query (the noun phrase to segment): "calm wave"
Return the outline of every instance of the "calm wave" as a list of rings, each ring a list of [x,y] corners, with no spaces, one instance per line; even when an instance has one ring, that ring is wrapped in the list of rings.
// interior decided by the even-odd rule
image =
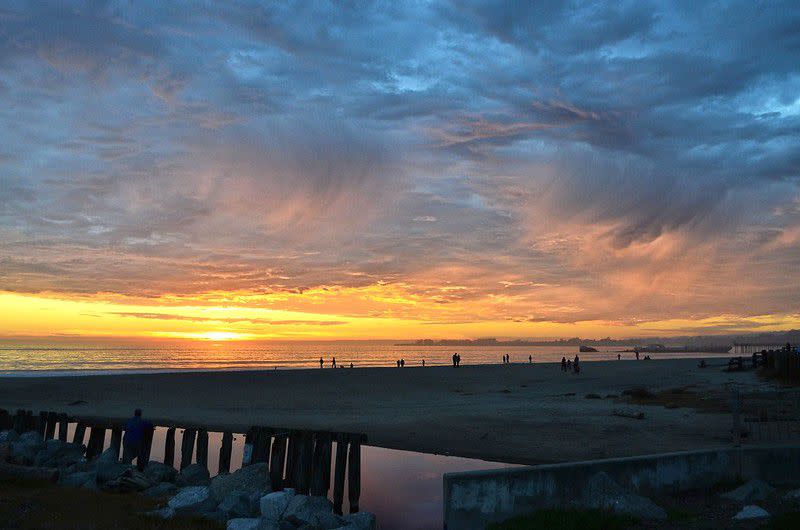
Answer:
[[[123,347],[71,346],[46,347],[34,344],[28,345],[0,346],[0,375],[26,375],[161,371],[290,369],[319,367],[319,358],[323,357],[326,369],[334,356],[338,365],[361,367],[394,366],[397,359],[404,359],[407,367],[420,366],[424,358],[426,366],[448,365],[454,352],[458,351],[462,357],[462,364],[486,364],[499,363],[503,354],[509,354],[512,362],[527,362],[530,355],[534,362],[558,362],[562,356],[572,357],[579,352],[577,346],[489,347],[436,347],[398,346],[395,341],[336,341],[332,342],[278,342],[245,344],[212,343],[178,347],[174,346],[157,348]],[[617,359],[617,352],[628,348],[616,346],[599,348],[599,353],[580,353],[581,360],[588,361]],[[651,354],[653,358],[663,358],[729,356],[725,354],[693,353],[676,353]],[[633,358],[633,353],[619,353],[624,358]]]

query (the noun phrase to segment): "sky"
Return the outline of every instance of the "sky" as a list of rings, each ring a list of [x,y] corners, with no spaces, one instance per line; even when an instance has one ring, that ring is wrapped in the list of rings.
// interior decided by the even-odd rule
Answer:
[[[0,337],[130,337],[203,339],[420,338],[686,335],[800,328],[800,5],[795,1],[450,2],[8,1],[0,8]]]

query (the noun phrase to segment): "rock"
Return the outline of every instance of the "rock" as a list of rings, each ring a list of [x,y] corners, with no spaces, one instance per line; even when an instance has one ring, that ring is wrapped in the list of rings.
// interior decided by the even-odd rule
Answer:
[[[216,503],[211,495],[209,488],[206,486],[192,486],[180,489],[177,494],[168,501],[168,506],[174,510],[176,514],[197,514],[212,510],[216,507]]]
[[[283,514],[282,519],[286,520],[298,526],[305,524],[316,524],[318,517],[327,514],[332,514],[333,511],[332,504],[326,497],[317,496],[295,495],[290,498],[290,500]]]
[[[146,512],[144,515],[163,519],[169,519],[173,518],[176,514],[175,510],[168,506],[163,508]]]
[[[175,480],[176,484],[180,487],[191,486],[205,485],[209,484],[210,479],[210,475],[207,468],[203,465],[195,463],[188,466],[182,470],[177,476]]]
[[[747,505],[732,518],[735,520],[743,520],[763,518],[770,517],[770,513],[760,507],[756,505]]]
[[[756,479],[750,481],[739,487],[731,491],[721,494],[720,496],[731,501],[739,503],[744,503],[756,501],[762,501],[776,492],[776,490],[761,480]]]
[[[81,487],[88,481],[96,482],[96,477],[94,472],[86,471],[88,472],[78,472],[70,474],[61,475],[58,481],[58,484],[69,487]]]
[[[218,523],[222,526],[226,525],[228,519],[227,515],[223,512],[219,510],[212,510],[210,511],[199,513],[199,517],[208,520]]]
[[[267,463],[256,463],[241,468],[234,473],[217,475],[211,482],[211,490],[215,499],[220,502],[234,490],[261,495],[265,492],[271,491],[271,486],[268,467]]]
[[[240,490],[234,490],[226,496],[219,505],[218,509],[224,513],[229,518],[248,518],[257,514],[258,510],[258,499],[252,495]]]
[[[153,482],[148,479],[144,474],[137,469],[130,467],[123,472],[120,476],[105,483],[104,488],[105,490],[118,492],[141,491],[145,490],[153,486]]]
[[[0,432],[0,443],[9,443],[17,441],[19,439],[19,435],[13,430],[7,430]]]
[[[800,501],[800,489],[796,489],[786,493],[784,496],[784,500],[791,501]]]
[[[37,454],[45,448],[45,444],[38,432],[32,431],[21,434],[17,440],[10,443],[9,451],[9,455],[13,463],[25,465],[32,465],[37,457]]]
[[[174,482],[178,473],[174,468],[160,462],[151,461],[147,463],[144,469],[144,473],[153,483],[170,482]]]
[[[345,521],[342,517],[330,512],[319,512],[313,516],[308,525],[316,529],[327,530],[335,530],[333,529],[341,528]]]
[[[288,491],[284,490],[270,493],[261,497],[260,502],[260,510],[262,517],[268,521],[275,522],[279,521],[287,507],[291,498],[294,494],[294,490]]]
[[[226,530],[260,530],[261,524],[261,519],[257,518],[235,518],[228,520]]]
[[[95,460],[94,464],[97,476],[97,482],[100,484],[116,479],[123,474],[126,470],[131,469],[131,466],[123,463],[118,460],[113,448],[110,448],[105,451]]]
[[[62,468],[74,465],[83,461],[83,457],[84,449],[82,445],[71,443],[62,442],[58,440],[48,440],[45,444],[44,448],[38,452],[34,461],[34,465],[41,467],[55,467]]]
[[[586,484],[583,497],[579,502],[582,507],[610,510],[617,513],[629,515],[636,518],[647,519],[664,520],[667,516],[666,511],[647,498],[626,490],[619,485],[604,472],[600,472],[591,477]]]
[[[369,512],[358,512],[354,514],[349,514],[342,517],[346,523],[341,529],[352,530],[376,530],[377,526],[375,515]]]
[[[162,482],[143,491],[142,494],[149,497],[160,498],[172,496],[177,492],[177,486],[169,482]]]

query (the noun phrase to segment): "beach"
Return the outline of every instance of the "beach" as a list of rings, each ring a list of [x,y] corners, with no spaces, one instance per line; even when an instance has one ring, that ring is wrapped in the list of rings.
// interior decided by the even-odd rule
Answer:
[[[760,380],[754,372],[724,372],[716,358],[710,368],[700,369],[696,358],[667,360],[583,362],[581,374],[565,373],[555,364],[469,365],[458,367],[357,368],[222,372],[201,372],[53,377],[0,377],[0,406],[7,409],[56,410],[86,417],[91,416],[125,420],[137,406],[155,423],[176,422],[244,432],[252,425],[365,433],[369,445],[498,461],[531,464],[644,454],[729,445],[732,421],[728,401],[731,383],[752,400],[777,390],[776,384]],[[642,387],[654,395],[646,404],[622,393]],[[645,414],[643,419],[615,415],[615,412]]]

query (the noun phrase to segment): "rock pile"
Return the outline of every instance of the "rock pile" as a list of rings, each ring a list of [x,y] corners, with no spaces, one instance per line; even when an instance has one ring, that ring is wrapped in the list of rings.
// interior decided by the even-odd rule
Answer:
[[[229,529],[288,530],[299,528],[306,530],[373,530],[376,526],[375,516],[367,511],[343,516],[335,515],[332,505],[328,498],[296,494],[293,489],[272,492],[267,463],[257,463],[211,478],[205,466],[193,464],[180,471],[159,462],[151,461],[144,468],[143,473],[119,460],[117,452],[109,448],[92,461],[86,461],[84,446],[53,439],[45,441],[38,432],[27,432],[21,435],[12,430],[0,432],[0,452],[12,464],[37,468],[52,468],[62,486],[120,492],[139,492],[148,496],[166,500],[165,507],[147,514],[155,517],[168,518],[187,515],[204,517],[225,523]]]

